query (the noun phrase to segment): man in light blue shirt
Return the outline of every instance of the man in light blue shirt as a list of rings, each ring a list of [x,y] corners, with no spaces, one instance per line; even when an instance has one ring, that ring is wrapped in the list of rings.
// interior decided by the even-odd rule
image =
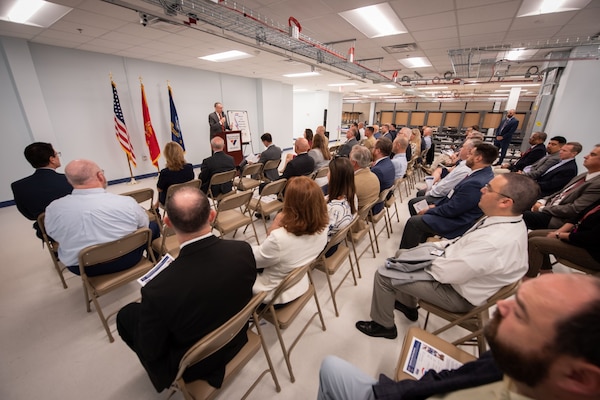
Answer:
[[[393,143],[393,151],[394,155],[391,161],[392,161],[395,169],[395,179],[403,178],[406,173],[407,165],[406,150],[408,146],[408,140],[402,136],[398,136]]]
[[[142,208],[132,197],[113,194],[106,191],[107,181],[103,171],[96,163],[88,160],[75,160],[66,165],[65,172],[68,181],[74,188],[72,194],[53,201],[46,209],[45,223],[48,234],[60,244],[58,251],[59,258],[68,268],[71,272],[79,274],[78,255],[83,248],[92,245],[110,242],[126,236],[140,228],[149,226],[149,220],[146,213]],[[144,247],[108,263],[93,268],[88,275],[100,275],[120,271],[131,267],[137,263],[141,257]],[[158,236],[158,226],[153,226],[154,236]]]

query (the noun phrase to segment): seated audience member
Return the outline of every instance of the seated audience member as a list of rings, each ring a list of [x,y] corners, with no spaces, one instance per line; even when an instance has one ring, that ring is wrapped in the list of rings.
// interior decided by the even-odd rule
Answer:
[[[318,185],[310,178],[302,176],[291,179],[286,186],[283,209],[275,218],[269,230],[268,235],[261,245],[252,247],[256,263],[256,267],[264,270],[258,274],[253,289],[254,294],[262,291],[269,292],[264,302],[269,302],[272,297],[272,292],[285,277],[296,268],[304,266],[314,260],[326,246],[328,232],[327,227],[329,222],[324,196]],[[276,300],[276,304],[284,304],[290,302],[308,291],[309,283],[307,275],[301,281],[281,294],[280,298]]]
[[[581,144],[574,142],[570,142],[561,147],[559,154],[560,161],[548,169],[540,176],[536,180],[540,186],[542,196],[548,196],[563,188],[565,184],[577,175],[578,170],[575,158],[577,154],[581,152],[582,148]]]
[[[279,147],[273,144],[272,135],[269,133],[265,133],[261,136],[261,140],[265,148],[260,154],[257,163],[261,163],[265,165],[267,161],[274,160],[281,160],[282,151]],[[264,175],[271,180],[277,180],[279,176],[277,169],[270,170],[264,171]],[[240,163],[239,168],[242,172],[246,164],[252,164],[252,162],[245,159]]]
[[[216,213],[210,206],[205,194],[196,188],[183,187],[177,190],[166,205],[165,223],[174,229],[177,239],[181,245],[181,251],[176,260],[141,289],[141,302],[132,303],[122,308],[117,315],[117,329],[124,342],[136,353],[157,391],[168,388],[175,378],[182,357],[190,347],[207,334],[220,326],[244,307],[252,297],[252,289],[256,276],[256,266],[250,245],[242,241],[220,239],[211,234],[211,225]],[[247,341],[246,328],[243,328],[232,341],[206,359],[188,368],[183,377],[186,382],[202,379],[217,388],[221,387],[225,371],[225,366],[239,351]]]
[[[327,136],[326,135],[326,128],[323,126],[321,125],[317,127],[315,131],[315,136],[319,135],[322,136],[325,143],[325,146],[328,150],[329,146],[329,140]]]
[[[399,136],[393,141],[392,150],[394,155],[391,161],[394,166],[395,174],[395,179],[401,178],[405,176],[407,168],[407,163],[406,150],[408,146],[408,140],[403,137]]]
[[[364,125],[365,127],[365,123],[361,121],[361,122],[356,123],[355,121],[352,126],[356,127],[358,132],[357,137],[356,135],[357,140],[361,140],[364,136],[365,130]]]
[[[331,355],[324,359],[320,370],[318,400],[428,399],[473,399],[482,400],[495,399],[548,400],[597,399],[600,394],[600,359],[596,342],[600,309],[600,281],[596,277],[566,274],[544,276],[524,283],[519,289],[517,297],[498,301],[498,307],[492,319],[485,328],[484,333],[491,349],[476,361],[470,362],[455,370],[446,370],[440,373],[430,370],[417,382],[411,379],[396,382],[381,373],[377,381],[349,363]]]
[[[389,139],[393,142],[397,136],[397,129],[396,124],[392,123],[393,124],[389,124],[388,129],[389,130],[388,135],[387,133]]]
[[[71,272],[80,275],[78,256],[83,247],[110,242],[121,238],[143,227],[149,227],[148,215],[132,197],[113,194],[106,191],[107,181],[102,170],[94,162],[87,160],[75,160],[66,165],[65,172],[68,180],[74,188],[72,194],[53,201],[46,209],[45,221],[47,233],[59,243],[58,256]],[[86,274],[93,276],[116,272],[130,268],[140,260],[145,246],[142,246],[139,250],[93,268]],[[153,221],[150,225],[154,238],[159,236],[159,227]]]
[[[380,133],[379,125],[375,124],[373,124],[374,136],[377,141],[382,135],[381,131]]]
[[[404,128],[401,128],[396,137],[400,136],[406,138],[409,144],[406,150],[406,154],[407,162],[410,162],[412,159],[412,149],[410,145],[410,140],[412,135],[412,131],[411,129],[407,127],[402,127]]]
[[[479,206],[486,216],[456,241],[444,241],[427,244],[441,251],[442,255],[436,258],[415,278],[407,277],[408,273],[385,267],[390,260],[375,273],[371,312],[372,321],[360,321],[356,323],[357,329],[369,336],[396,339],[397,333],[394,321],[394,308],[399,309],[411,322],[418,319],[417,306],[418,298],[452,312],[467,312],[483,303],[503,287],[519,280],[527,271],[527,230],[520,214],[530,207],[537,197],[538,188],[531,179],[518,174],[501,174],[480,190]]]
[[[326,147],[325,136],[319,135],[315,135],[313,139],[313,143],[312,148],[307,154],[314,160],[315,167],[314,168],[314,173],[324,167],[328,166],[331,159],[331,155],[328,148]],[[324,182],[319,183],[322,187],[326,182],[326,177]]]
[[[374,128],[371,126],[369,126],[365,128],[365,138],[361,141],[361,145],[362,145],[372,151],[374,150],[375,144],[377,140],[374,136]]]
[[[600,247],[598,247],[598,239],[600,235],[600,199],[581,213],[580,217],[555,230],[535,230],[530,232],[528,244],[529,254],[529,277],[536,277],[539,271],[543,273],[552,271],[552,265],[549,258],[550,254],[570,261],[585,268],[600,271]]]
[[[335,235],[339,230],[344,228],[351,223],[357,210],[356,192],[354,178],[354,171],[351,162],[346,158],[339,157],[333,160],[329,163],[329,175],[327,210],[329,218],[328,239]],[[327,252],[326,257],[331,256],[336,250],[338,246],[334,246]]]
[[[296,155],[292,160],[288,162],[280,178],[290,179],[291,177],[310,175],[315,169],[314,165],[315,165],[314,159],[309,156],[308,152],[310,148],[308,141],[304,138],[299,138],[295,141],[295,145],[294,147]]]
[[[477,140],[467,139],[463,144],[459,152],[460,163],[452,169],[450,173],[443,178],[434,173],[434,183],[430,189],[419,190],[416,197],[410,200],[408,204],[410,215],[413,216],[417,214],[414,208],[414,204],[424,199],[426,200],[428,204],[434,205],[446,197],[456,186],[459,183],[472,172],[470,167],[466,166],[466,161],[474,147],[482,142]]]
[[[421,135],[421,131],[417,128],[413,128],[411,131],[411,135],[410,137],[409,144],[411,148],[411,154],[413,158],[416,157],[420,157],[421,151],[421,142],[422,140]]]
[[[468,230],[483,214],[478,204],[481,195],[480,191],[494,176],[491,166],[497,156],[498,152],[496,147],[488,143],[481,142],[475,145],[466,161],[466,166],[470,168],[472,172],[456,186],[446,197],[434,204],[429,205],[429,209],[423,210],[418,214],[409,218],[404,229],[401,241],[400,248],[411,248],[423,242],[430,236],[437,235],[450,239],[458,237]]]
[[[543,132],[533,132],[528,140],[531,147],[521,154],[521,156],[515,163],[505,163],[500,167],[507,169],[512,172],[522,171],[525,167],[534,163],[546,155],[546,150],[544,143],[547,137],[547,134]]]
[[[395,179],[395,168],[389,156],[391,155],[392,147],[392,142],[386,138],[377,139],[373,152],[374,161],[371,170],[377,177],[380,183],[379,192],[380,192],[393,186]],[[373,208],[373,213],[376,214],[380,212],[383,208],[384,204],[382,202],[377,204]]]
[[[427,150],[426,156],[424,162],[424,163],[429,165],[433,162],[434,151],[435,147],[433,143],[433,136],[432,138],[433,130],[431,127],[423,127],[423,135],[421,147],[421,152]]]
[[[303,136],[308,142],[309,148],[312,148],[313,139],[314,135],[312,129],[308,128],[307,127],[304,131]]]
[[[235,170],[235,165],[233,157],[223,152],[224,146],[225,144],[223,139],[219,136],[211,138],[211,147],[213,152],[212,156],[203,160],[199,177],[202,182],[201,189],[204,193],[208,193],[210,181],[213,175],[228,171]],[[233,185],[231,181],[226,183],[212,186],[211,191],[214,196],[232,191]]]
[[[600,144],[597,144],[588,155],[584,157],[583,165],[587,169],[587,173],[580,174],[567,183],[562,190],[538,200],[531,210],[525,212],[523,216],[528,229],[555,229],[560,227],[565,223],[575,218],[588,207],[600,198]]]
[[[347,141],[338,149],[337,156],[344,157],[348,157],[353,147],[359,144],[357,138],[360,132],[354,128],[356,127],[350,127],[346,133]]]
[[[547,155],[542,158],[531,165],[525,167],[521,172],[533,179],[537,179],[551,167],[560,161],[560,150],[565,143],[566,145],[566,139],[561,136],[555,136],[550,139],[546,147]]]
[[[360,210],[365,206],[378,198],[380,184],[376,175],[370,170],[369,166],[371,162],[371,152],[366,148],[362,146],[355,146],[350,154],[349,158],[354,170],[354,178],[356,193],[358,200],[358,209]]]
[[[37,238],[42,238],[41,232],[38,226],[37,221],[38,216],[45,211],[46,207],[53,201],[71,193],[73,188],[64,175],[56,172],[56,168],[61,166],[59,154],[55,151],[50,143],[36,142],[27,146],[24,151],[25,158],[36,170],[32,175],[12,183],[11,187],[13,194],[15,203],[20,213],[28,219],[34,221],[33,227],[36,231]]]
[[[382,137],[386,137],[387,138],[391,141],[393,142],[396,136],[396,132],[391,130],[391,125],[389,124],[383,124],[381,128],[382,132]]]
[[[166,168],[161,170],[159,176],[157,184],[158,196],[158,201],[154,208],[158,207],[159,203],[164,206],[168,188],[172,185],[187,182],[194,179],[193,165],[186,162],[182,148],[177,142],[168,142],[165,146],[163,152],[166,163]]]

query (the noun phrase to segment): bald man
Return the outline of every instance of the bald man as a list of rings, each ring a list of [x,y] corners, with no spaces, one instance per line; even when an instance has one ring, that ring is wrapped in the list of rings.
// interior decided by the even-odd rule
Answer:
[[[284,178],[288,179],[295,176],[301,176],[310,175],[314,170],[314,159],[307,154],[310,149],[308,141],[304,138],[300,138],[296,140],[294,148],[297,156],[295,158],[288,162],[280,178]]]
[[[202,182],[201,190],[205,193],[208,192],[210,180],[214,174],[234,170],[235,168],[235,163],[233,157],[223,152],[225,143],[221,137],[216,136],[211,139],[211,147],[214,155],[203,160],[199,177]],[[222,193],[229,193],[232,189],[232,182],[228,182],[220,185],[213,185],[211,189],[213,195],[216,196]]]
[[[149,226],[148,215],[132,197],[113,194],[106,191],[107,181],[103,171],[95,162],[88,160],[75,160],[66,165],[65,172],[67,179],[74,189],[71,194],[52,202],[46,209],[45,221],[47,233],[60,244],[58,251],[59,258],[71,272],[79,275],[78,254],[84,248],[92,245],[110,242],[121,238],[135,231],[140,228]],[[85,272],[90,276],[112,273],[130,268],[140,260],[144,247],[140,249],[111,262],[93,268]],[[154,221],[150,226],[153,231],[153,236],[158,237],[159,229]]]

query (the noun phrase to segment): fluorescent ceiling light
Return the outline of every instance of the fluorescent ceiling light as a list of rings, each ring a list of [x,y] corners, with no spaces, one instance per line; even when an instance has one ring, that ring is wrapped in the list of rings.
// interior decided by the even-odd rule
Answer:
[[[504,52],[499,52],[496,59],[499,60],[505,59],[508,60],[521,60],[530,58],[537,53],[538,49],[529,49],[529,50],[522,48],[514,48],[516,49],[511,49]]]
[[[346,82],[344,83],[339,83],[329,84],[327,85],[331,87],[340,86],[355,86],[358,84],[351,82]]]
[[[354,92],[363,93],[374,92],[378,92],[378,89],[356,89],[358,90],[354,90]]]
[[[12,5],[8,4],[0,7],[0,11],[9,10],[0,15],[0,20],[45,28],[49,27],[65,15],[72,10],[72,8],[40,0],[24,0],[14,1]]]
[[[508,97],[508,94],[490,94],[487,96],[493,96],[504,97]]]
[[[508,89],[501,89],[497,90],[493,90],[496,92],[509,92],[512,90]],[[521,89],[521,92],[525,92],[527,90],[525,89]]]
[[[295,73],[285,74],[282,76],[290,78],[301,77],[305,77],[316,76],[320,75],[319,72],[313,71],[309,71],[311,72]]]
[[[363,33],[368,38],[374,38],[402,34],[408,32],[394,11],[388,3],[383,3],[375,5],[367,6],[342,12],[338,14],[357,29]]]
[[[247,53],[240,51],[234,50],[218,53],[206,56],[198,57],[200,59],[215,62],[224,62],[242,59],[246,58],[253,57],[253,56]]]
[[[383,84],[382,86],[386,88],[397,88],[397,86],[393,84]]]
[[[517,17],[521,17],[534,16],[544,14],[555,13],[578,10],[583,8],[592,1],[590,0],[524,0],[517,14]]]
[[[444,89],[448,89],[448,87],[446,86],[424,86],[417,89],[426,90],[431,90]]]
[[[428,59],[425,57],[409,57],[411,58],[399,59],[398,61],[408,68],[413,68],[430,67],[432,66]]]
[[[540,84],[538,83],[534,84],[501,84],[500,87],[531,87],[540,86]]]

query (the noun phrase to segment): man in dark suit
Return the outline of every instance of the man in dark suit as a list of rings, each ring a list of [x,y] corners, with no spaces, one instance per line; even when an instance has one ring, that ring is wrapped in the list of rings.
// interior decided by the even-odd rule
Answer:
[[[387,138],[382,137],[376,141],[373,151],[373,156],[374,162],[371,170],[378,178],[380,185],[379,190],[380,192],[393,186],[395,179],[395,168],[389,156],[390,156],[392,149],[392,142]],[[372,210],[375,215],[383,209],[383,202],[374,205]]]
[[[310,175],[314,170],[314,159],[308,155],[310,147],[306,138],[298,138],[295,143],[295,150],[296,156],[288,162],[280,178],[289,179],[296,176],[303,176]]]
[[[341,157],[348,157],[353,146],[357,145],[359,144],[357,138],[359,135],[359,131],[354,127],[350,127],[346,133],[347,140],[338,150],[337,155]]]
[[[261,163],[265,165],[267,161],[274,160],[280,160],[282,152],[281,148],[277,146],[272,143],[272,135],[269,133],[265,133],[261,136],[261,140],[266,149],[259,155],[257,163]],[[279,176],[277,169],[273,169],[264,172],[264,175],[270,180],[277,180]],[[248,161],[245,159],[238,165],[241,172],[247,164],[252,162]]]
[[[252,289],[256,276],[256,265],[250,245],[246,242],[220,239],[211,234],[211,223],[215,217],[215,211],[211,208],[205,195],[195,188],[184,188],[177,190],[166,206],[165,223],[174,229],[178,240],[183,246],[177,259],[141,289],[141,303],[131,303],[120,310],[117,316],[117,330],[124,341],[137,355],[158,392],[169,387],[176,375],[180,359],[190,347],[207,334],[220,326],[244,307],[252,297]],[[239,351],[247,341],[246,329],[242,331],[228,344],[206,359],[189,368],[182,378],[188,382],[201,379],[218,388],[222,383],[226,365]]]
[[[554,193],[564,187],[564,185],[577,175],[578,169],[575,159],[576,155],[582,150],[581,144],[577,142],[569,142],[562,147],[559,152],[560,161],[549,169],[539,177],[536,180],[541,189],[541,194],[543,197]]]
[[[212,156],[203,160],[199,177],[202,182],[201,189],[204,193],[208,192],[210,180],[214,174],[228,171],[236,169],[233,157],[224,153],[224,142],[222,138],[217,136],[211,139],[211,147],[213,152]],[[232,182],[228,182],[220,185],[213,185],[211,189],[214,196],[216,196],[222,193],[229,193],[232,189]]]
[[[563,145],[565,145],[567,141],[563,136],[554,136],[549,141],[546,147],[547,155],[543,157],[529,166],[525,167],[522,171],[523,174],[535,180],[548,170],[551,167],[560,161],[559,152]]]
[[[494,176],[491,165],[498,155],[498,149],[489,143],[482,142],[475,145],[465,163],[472,171],[466,178],[456,185],[450,193],[436,204],[429,205],[429,209],[422,211],[408,219],[403,232],[400,248],[412,248],[423,242],[429,237],[437,234],[449,240],[460,236],[468,230],[483,213],[478,205],[481,195],[481,190]]]
[[[600,198],[600,144],[596,144],[594,148],[584,159],[583,165],[587,169],[587,173],[580,174],[567,183],[562,190],[538,200],[531,210],[524,213],[523,217],[528,229],[553,229],[560,228],[564,223],[576,218],[584,210]]]
[[[24,151],[25,158],[36,170],[32,175],[12,183],[11,185],[16,205],[21,214],[30,220],[35,221],[33,225],[37,235],[41,239],[41,232],[37,224],[37,218],[46,208],[52,201],[65,196],[71,193],[73,189],[72,185],[68,182],[64,174],[60,174],[55,171],[61,165],[59,154],[55,151],[50,143],[36,142],[27,146]]]
[[[223,111],[223,106],[220,102],[216,102],[214,105],[215,112],[209,114],[208,119],[209,124],[210,128],[210,138],[212,139],[216,134],[230,129],[228,124],[227,119]]]
[[[496,137],[494,141],[494,145],[500,149],[500,157],[497,165],[501,165],[504,159],[508,148],[512,139],[512,137],[518,126],[519,121],[514,117],[515,111],[516,110],[512,109],[508,111],[506,117],[501,122],[496,131]]]
[[[522,171],[525,167],[534,163],[546,155],[546,147],[543,145],[547,137],[547,134],[543,132],[533,132],[529,139],[530,148],[523,152],[520,158],[514,163],[508,163],[502,164],[502,168],[506,168],[512,172]]]

